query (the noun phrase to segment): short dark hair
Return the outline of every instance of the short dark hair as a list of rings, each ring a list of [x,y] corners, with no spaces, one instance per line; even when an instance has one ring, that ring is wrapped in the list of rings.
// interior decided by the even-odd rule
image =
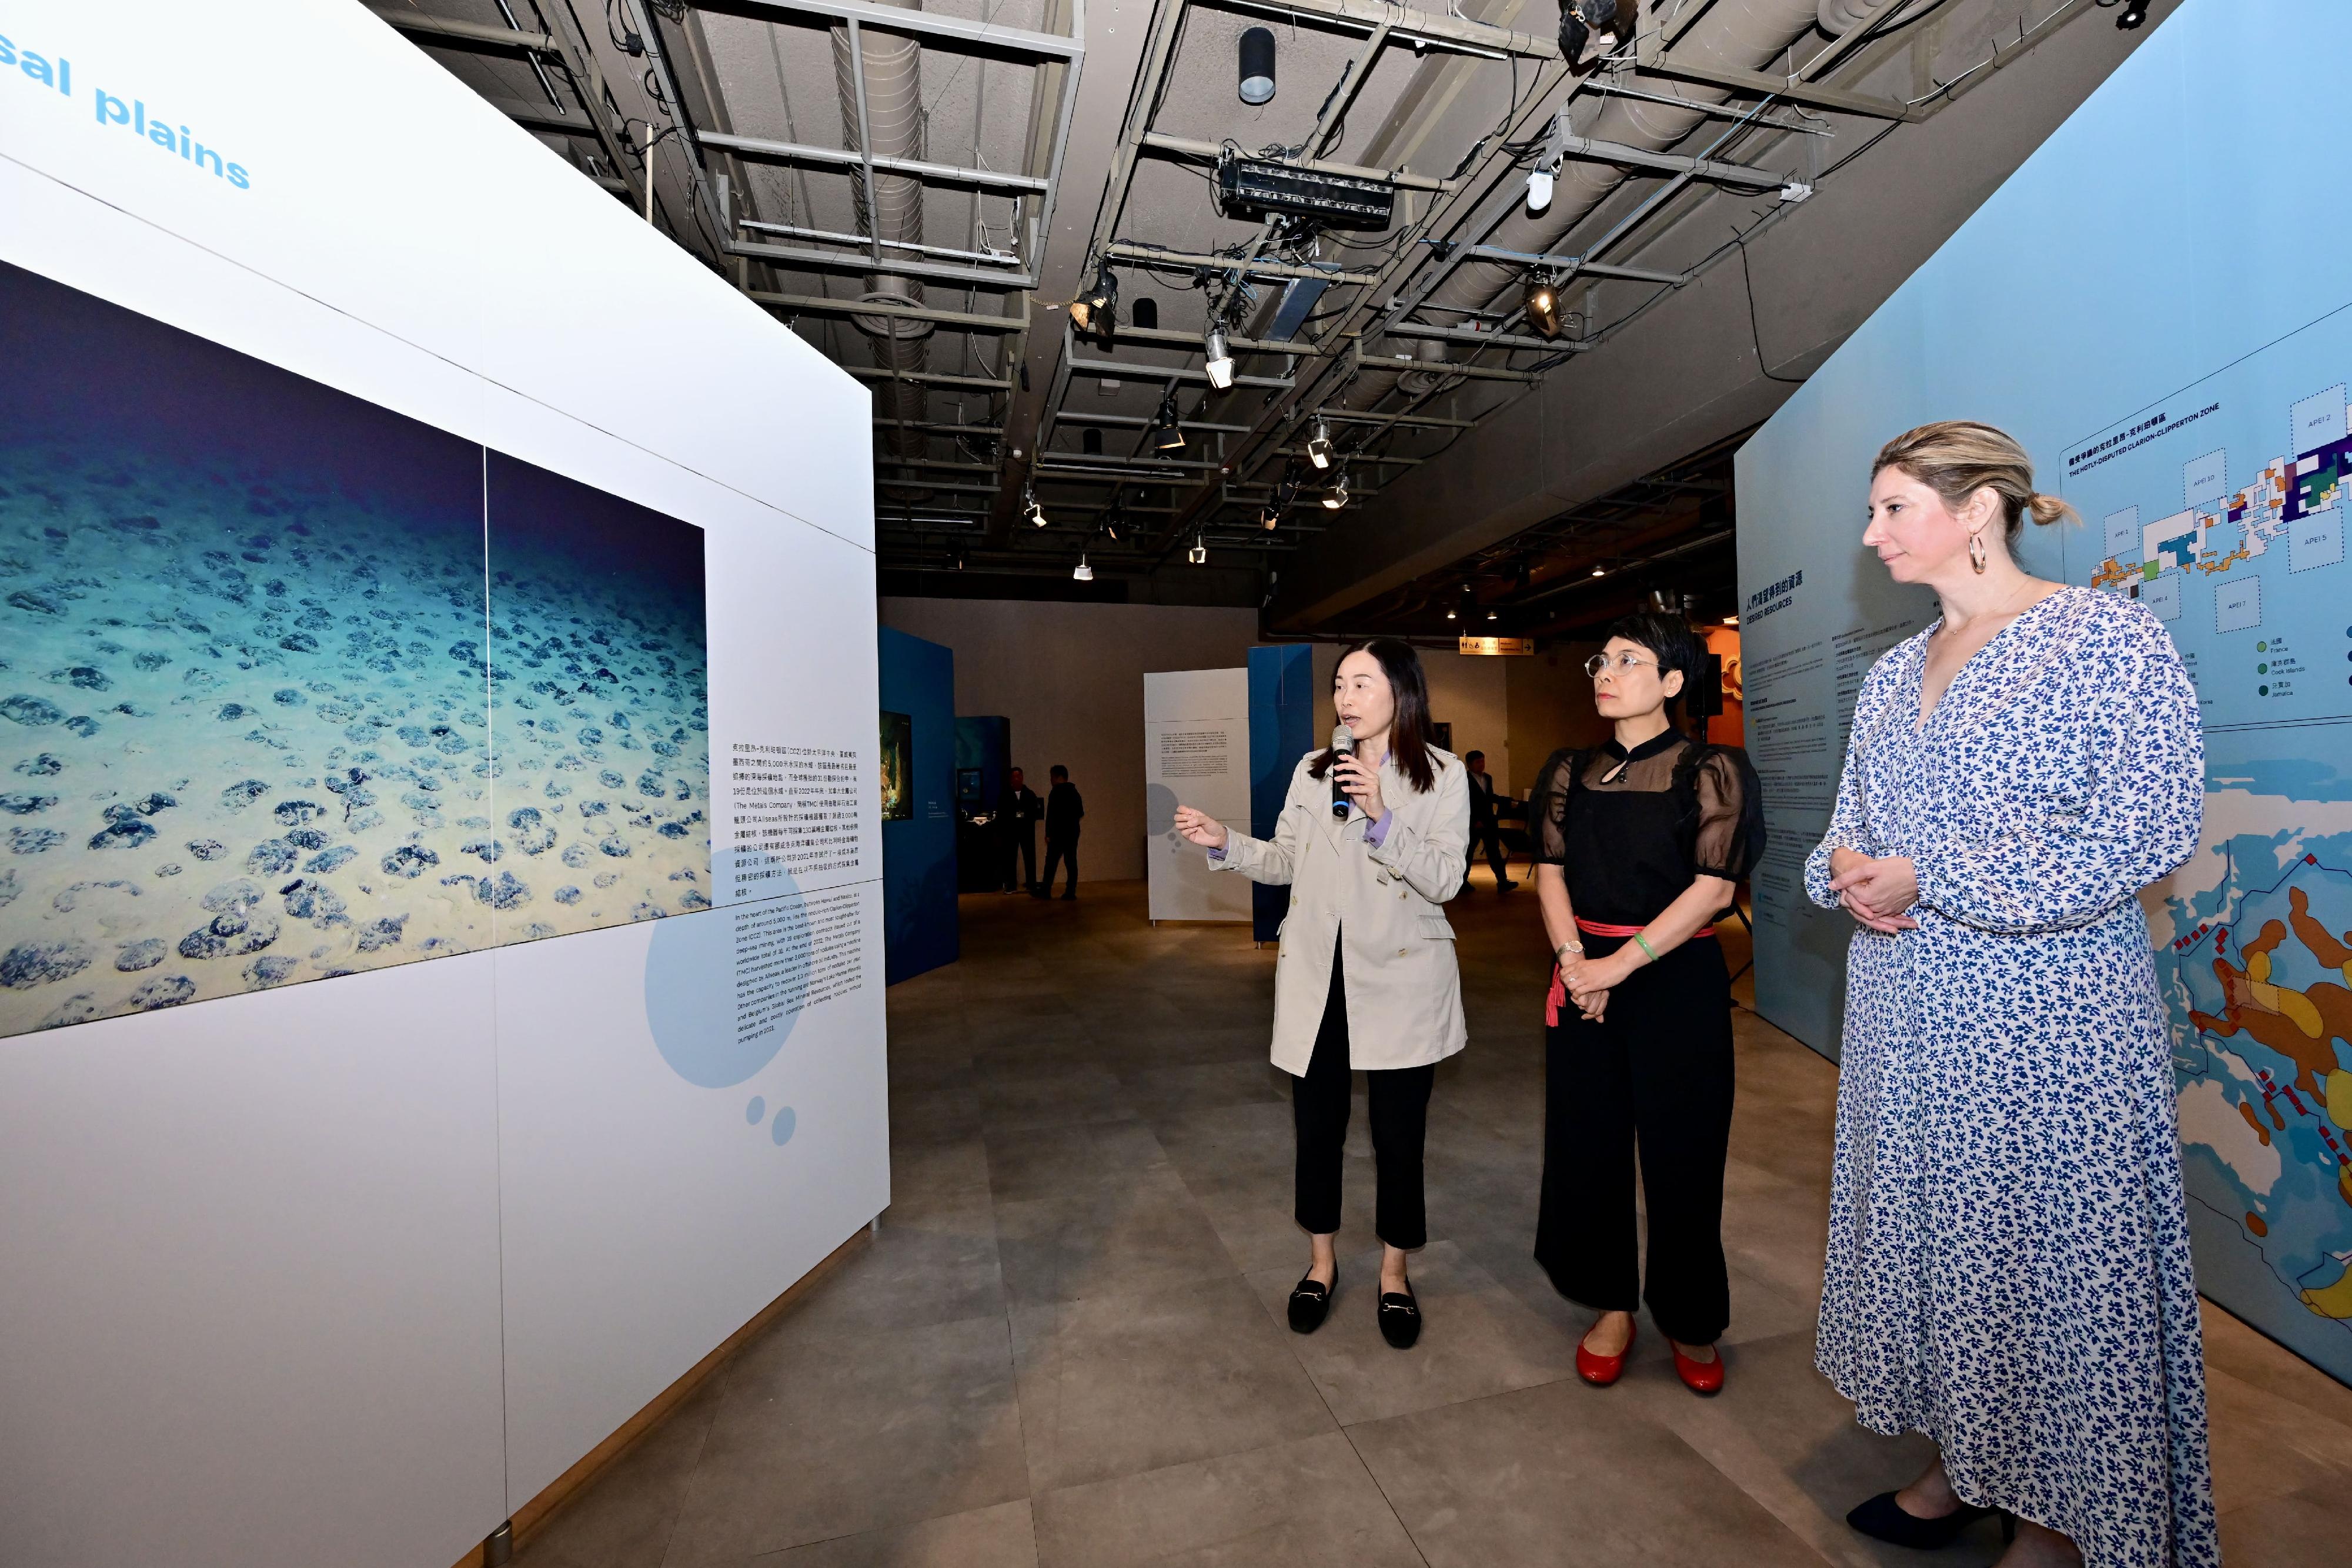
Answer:
[[[1465,763],[1475,760],[1484,761],[1485,756],[1483,750],[1474,749],[1463,755],[1463,759]]]
[[[1066,780],[1069,776],[1069,771],[1066,765],[1056,765],[1051,767],[1049,770],[1049,779],[1058,779]]]
[[[1610,625],[1604,641],[1622,639],[1642,646],[1656,658],[1662,681],[1667,673],[1678,672],[1684,676],[1681,690],[1665,700],[1669,713],[1692,692],[1693,682],[1696,679],[1703,656],[1697,640],[1684,619],[1657,612],[1641,612],[1622,617]]]

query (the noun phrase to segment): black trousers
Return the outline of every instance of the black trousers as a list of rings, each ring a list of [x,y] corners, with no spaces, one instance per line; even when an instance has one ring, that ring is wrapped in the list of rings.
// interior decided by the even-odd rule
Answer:
[[[1502,844],[1498,823],[1490,821],[1484,823],[1473,822],[1471,833],[1470,853],[1466,855],[1463,887],[1466,890],[1469,885],[1469,867],[1471,861],[1482,849],[1496,878],[1498,888],[1507,880],[1507,859]]]
[[[1034,889],[1037,882],[1036,843],[1034,823],[1020,822],[1009,826],[1009,841],[1007,846],[1005,891],[1020,888]]]
[[[1292,1081],[1296,1136],[1295,1218],[1311,1234],[1329,1234],[1339,1230],[1344,1147],[1350,1113],[1351,1079],[1342,957],[1335,949],[1330,987],[1307,1074]],[[1370,1120],[1376,1164],[1376,1234],[1387,1244],[1407,1249],[1423,1246],[1427,1240],[1423,1175],[1426,1113],[1436,1068],[1433,1065],[1367,1071]]]
[[[1735,1090],[1728,978],[1718,943],[1706,936],[1682,945],[1612,992],[1602,1022],[1588,1022],[1566,1001],[1548,1035],[1545,1166],[1535,1255],[1562,1294],[1592,1309],[1630,1312],[1645,1300],[1660,1331],[1685,1344],[1712,1343],[1728,1325],[1727,1274],[1721,1239],[1722,1194]],[[1636,1236],[1635,1158],[1647,1219],[1647,1280],[1642,1280]],[[1620,944],[1587,935],[1590,956],[1603,956]]]
[[[1035,885],[1045,893],[1050,894],[1059,862],[1067,861],[1067,894],[1074,897],[1077,880],[1076,837],[1063,840],[1048,835],[1046,843],[1043,881]]]

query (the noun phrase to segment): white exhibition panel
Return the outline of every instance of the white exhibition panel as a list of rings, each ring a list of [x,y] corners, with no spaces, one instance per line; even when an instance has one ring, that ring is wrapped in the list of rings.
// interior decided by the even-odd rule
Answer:
[[[1148,915],[1152,920],[1249,921],[1253,906],[1248,879],[1208,868],[1203,853],[1173,831],[1173,811],[1181,803],[1245,831],[1251,820],[1248,670],[1244,668],[1145,674]]]
[[[700,1088],[674,1072],[658,1053],[647,1026],[648,946],[699,947],[705,961],[687,972],[724,988],[734,954],[724,927],[753,904],[500,949],[498,988],[509,1511],[536,1494],[840,1244],[850,1228],[887,1206],[887,1088],[881,952],[869,952],[861,989],[801,1014],[773,1060],[729,1089]],[[866,930],[881,930],[881,884],[871,881],[843,890]],[[789,1111],[782,1145],[774,1140],[778,1113]]]
[[[503,1515],[501,1445],[499,1168],[490,956],[476,954],[0,1041],[0,1559],[17,1568],[80,1563],[242,1563],[268,1541],[314,1541],[323,1560],[390,1568],[451,1563]]]
[[[731,827],[729,747],[738,740],[855,753],[855,855],[757,885],[714,874],[711,909],[0,1040],[0,1186],[39,1198],[1,1210],[0,1561],[243,1563],[267,1540],[354,1565],[452,1562],[887,1203],[868,417],[867,393],[356,5],[257,0],[227,28],[209,7],[111,0],[8,20],[10,45],[72,60],[74,94],[49,101],[0,80],[0,259],[703,530],[713,871]],[[691,1009],[658,1040],[654,993],[701,976],[725,999],[730,921],[830,908],[838,970],[746,1077],[697,1066],[692,1030],[732,1026]],[[251,186],[240,191],[95,119],[94,91],[138,96],[237,156]],[[351,177],[354,128],[393,126],[401,152]]]

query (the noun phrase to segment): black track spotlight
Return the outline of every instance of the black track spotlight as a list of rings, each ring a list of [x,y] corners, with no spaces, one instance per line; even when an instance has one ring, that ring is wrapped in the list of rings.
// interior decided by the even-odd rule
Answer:
[[[1613,47],[1617,0],[1559,0],[1559,20],[1558,40],[1562,60],[1572,68],[1582,61],[1588,43],[1598,34]]]
[[[1316,469],[1328,469],[1334,460],[1333,445],[1327,423],[1322,416],[1317,415],[1310,424],[1308,439],[1306,444],[1306,454]]]
[[[1234,364],[1229,350],[1226,335],[1222,326],[1213,322],[1206,332],[1204,343],[1204,369],[1212,386],[1219,391],[1232,387],[1234,376]]]
[[[1123,498],[1115,497],[1104,514],[1102,527],[1109,541],[1118,542],[1118,531],[1126,519]]]
[[[1547,340],[1558,338],[1561,324],[1558,292],[1549,275],[1539,272],[1529,272],[1525,280],[1523,289],[1523,311],[1529,327]]]
[[[2137,30],[2145,24],[2149,7],[2149,0],[2124,0],[2116,24],[2119,30]]]
[[[1239,70],[1238,93],[1242,101],[1254,107],[1269,102],[1276,92],[1276,61],[1277,38],[1271,29],[1262,26],[1249,27],[1240,34],[1238,43]]]
[[[1153,434],[1154,449],[1164,454],[1183,449],[1187,442],[1179,419],[1175,392],[1172,387],[1165,392],[1159,406]]]
[[[1262,511],[1260,521],[1263,528],[1269,532],[1276,530],[1279,526],[1282,511],[1278,506],[1269,506]]]
[[[1024,487],[1023,513],[1034,527],[1041,528],[1047,526],[1047,518],[1032,486]]]
[[[1094,284],[1069,303],[1068,311],[1074,326],[1082,332],[1089,332],[1107,340],[1115,333],[1118,294],[1118,280],[1108,264],[1099,266]]]

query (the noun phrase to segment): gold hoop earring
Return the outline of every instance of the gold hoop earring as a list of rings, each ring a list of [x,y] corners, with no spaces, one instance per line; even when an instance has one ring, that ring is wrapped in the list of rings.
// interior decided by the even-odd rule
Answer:
[[[1980,575],[1986,571],[1989,559],[1989,555],[1980,532],[1969,535],[1969,556],[1974,573]]]

